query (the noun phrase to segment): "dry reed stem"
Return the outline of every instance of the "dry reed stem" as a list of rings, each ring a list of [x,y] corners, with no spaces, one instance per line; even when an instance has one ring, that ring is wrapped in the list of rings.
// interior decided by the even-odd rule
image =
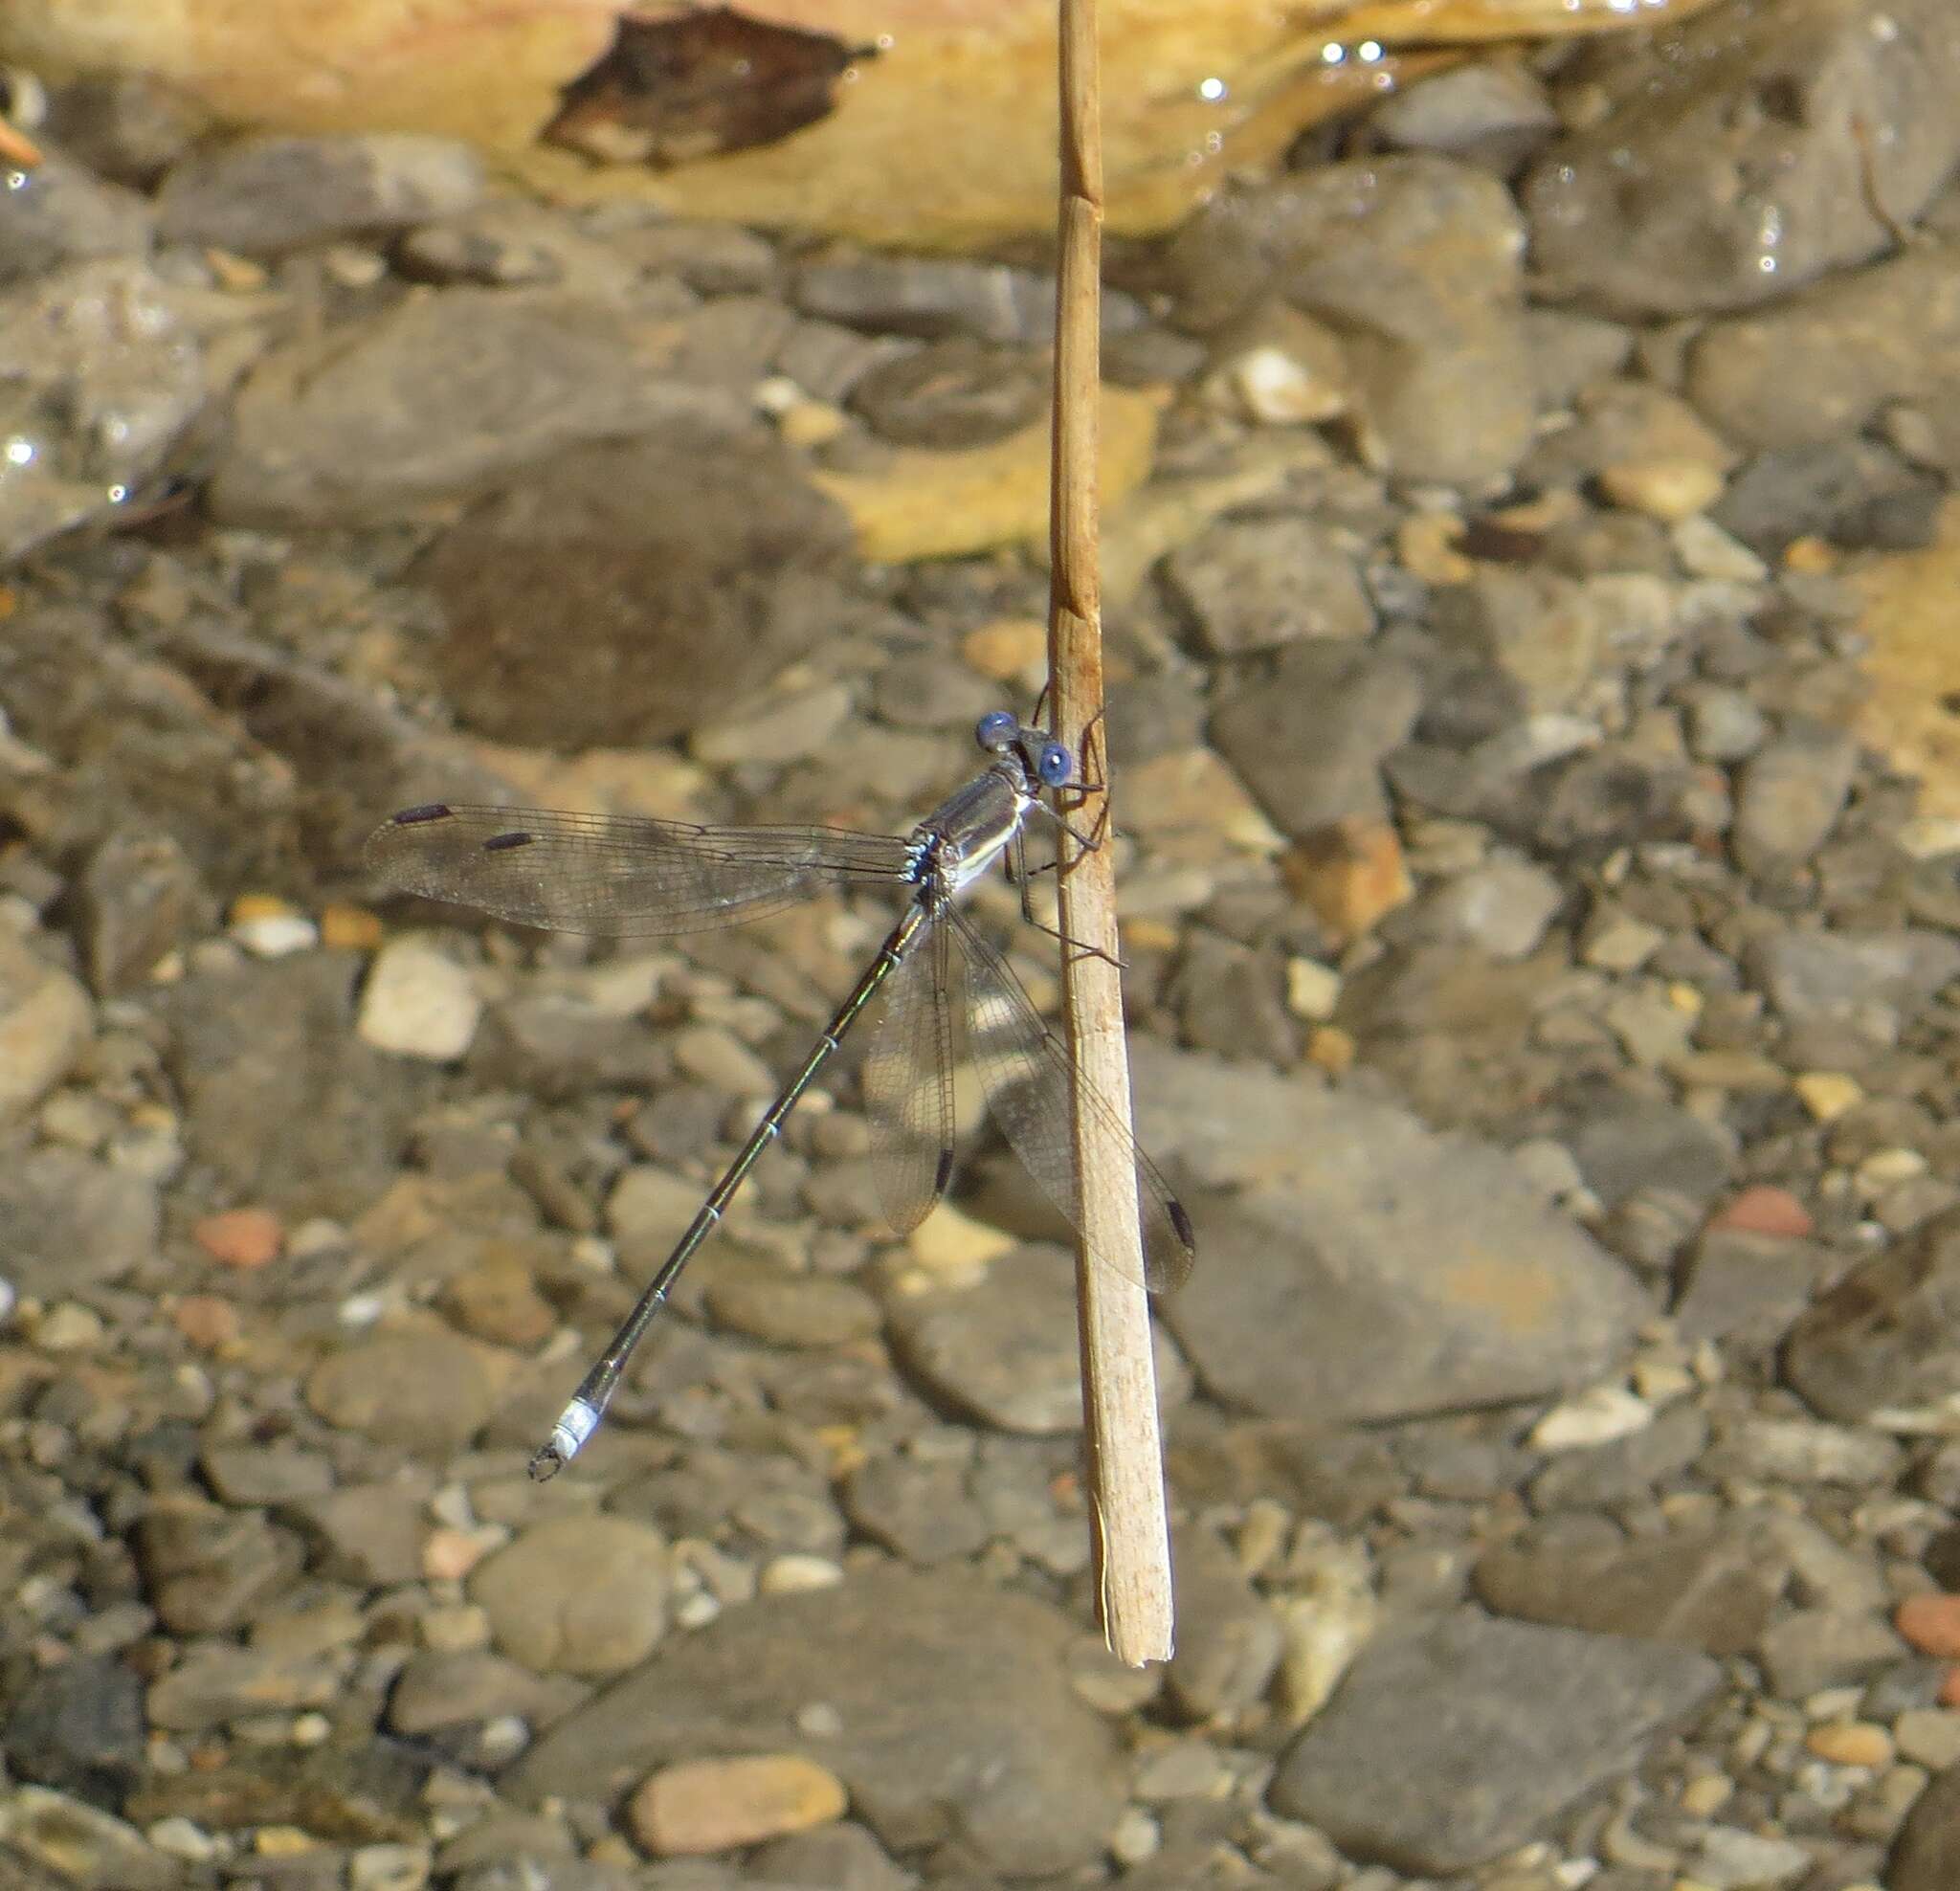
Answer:
[[[1078,1272],[1088,1481],[1102,1627],[1110,1650],[1128,1666],[1170,1657],[1175,1633],[1158,1411],[1134,1169],[1126,1149],[1079,1109],[1072,1122],[1081,1212]],[[1103,214],[1095,0],[1059,0],[1060,179],[1051,531],[1050,695],[1055,731],[1106,783],[1109,751],[1103,736],[1097,492],[1101,236]],[[1061,930],[1079,948],[1064,951],[1063,987],[1068,1038],[1076,1071],[1128,1122],[1130,1095],[1120,981],[1111,848],[1083,852],[1065,839],[1059,889]],[[1102,796],[1082,815],[1108,830]]]

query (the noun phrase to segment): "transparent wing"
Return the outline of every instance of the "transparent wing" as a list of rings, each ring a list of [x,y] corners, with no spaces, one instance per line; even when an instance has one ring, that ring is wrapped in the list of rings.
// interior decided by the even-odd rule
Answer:
[[[1048,1198],[1080,1229],[1080,1218],[1070,1114],[1071,1067],[1064,1044],[1046,1026],[1008,965],[974,931],[958,909],[950,909],[940,929],[956,934],[967,962],[969,1042],[991,1111],[1020,1161]],[[1129,1126],[1103,1096],[1085,1088],[1080,1103],[1130,1150],[1134,1159],[1145,1255],[1145,1282],[1152,1293],[1174,1292],[1189,1277],[1196,1257],[1190,1216],[1150,1160],[1136,1146]]]
[[[679,933],[732,925],[783,910],[837,882],[902,881],[908,879],[913,848],[904,838],[806,826],[715,828],[664,820],[510,808],[435,804],[399,812],[379,827],[365,844],[367,864],[391,889],[472,906],[507,921],[560,931],[617,935]]]
[[[954,1122],[952,1028],[956,994],[949,986],[953,970],[947,926],[938,923],[907,954],[887,981],[884,1008],[862,1069],[861,1084],[872,1131],[873,1167],[882,1206],[894,1231],[902,1235],[918,1226],[943,1196],[952,1172]]]

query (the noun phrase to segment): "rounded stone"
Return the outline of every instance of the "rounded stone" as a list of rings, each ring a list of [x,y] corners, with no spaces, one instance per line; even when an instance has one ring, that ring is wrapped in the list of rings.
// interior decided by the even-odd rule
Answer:
[[[535,1670],[609,1675],[632,1666],[651,1652],[666,1627],[670,1560],[664,1538],[646,1524],[610,1516],[562,1516],[539,1524],[479,1565],[468,1581],[468,1594],[489,1618],[493,1638],[500,1651]]]
[[[827,1769],[791,1753],[679,1763],[651,1775],[633,1796],[627,1814],[636,1840],[655,1857],[704,1855],[734,1850],[835,1820],[846,1809],[846,1791],[841,1782]]]

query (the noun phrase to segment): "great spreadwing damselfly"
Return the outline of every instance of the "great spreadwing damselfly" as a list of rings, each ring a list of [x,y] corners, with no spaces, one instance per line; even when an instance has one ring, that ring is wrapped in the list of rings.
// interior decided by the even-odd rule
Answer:
[[[953,1172],[954,1081],[960,1027],[992,1115],[1038,1189],[1079,1227],[1068,1055],[1000,954],[976,932],[957,901],[994,862],[1011,858],[1029,918],[1024,827],[1035,811],[1064,820],[1042,794],[1081,786],[1071,751],[1048,734],[1001,710],[981,718],[975,737],[992,762],[902,837],[815,826],[711,827],[650,818],[434,803],[397,812],[368,840],[368,862],[391,888],[476,907],[505,921],[553,930],[617,936],[684,933],[759,919],[834,888],[886,886],[907,894],[903,912],[805,1059],[738,1152],[531,1460],[532,1475],[549,1478],[596,1428],[632,1355],[684,1267],[859,1014],[881,993],[885,1005],[860,1075],[880,1203],[895,1232],[908,1235],[943,1197]],[[1192,1269],[1195,1246],[1188,1213],[1105,1099],[1085,1087],[1074,1101],[1134,1154],[1147,1287],[1162,1294],[1179,1286]]]

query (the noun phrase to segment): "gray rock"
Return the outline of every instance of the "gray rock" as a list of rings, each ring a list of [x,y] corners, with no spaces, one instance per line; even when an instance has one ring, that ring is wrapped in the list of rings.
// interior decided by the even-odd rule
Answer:
[[[185,1635],[220,1633],[244,1626],[291,1585],[303,1564],[303,1551],[296,1536],[268,1523],[259,1512],[226,1510],[184,1498],[158,1504],[143,1519],[136,1535],[137,1554],[148,1600],[167,1630]]]
[[[1960,26],[1942,0],[1910,0],[1894,11],[1895,32],[1871,34],[1865,16],[1832,0],[1797,0],[1767,13],[1704,15],[1649,41],[1639,35],[1587,70],[1605,108],[1586,129],[1551,145],[1526,176],[1522,196],[1532,226],[1534,260],[1554,299],[1573,296],[1615,313],[1668,316],[1768,302],[1836,268],[1878,255],[1892,240],[1871,199],[1909,223],[1953,167],[1960,132],[1936,105],[1960,82]],[[1899,127],[1882,147],[1863,144],[1860,124]],[[1827,97],[1842,105],[1838,117],[1816,108]],[[1734,109],[1738,97],[1756,101],[1748,112]],[[1786,379],[1803,378],[1792,362]]]
[[[1233,656],[1303,639],[1351,639],[1369,636],[1374,627],[1374,611],[1358,570],[1350,536],[1303,515],[1223,521],[1177,549],[1163,562],[1164,578],[1208,656]]]
[[[143,988],[166,954],[187,943],[192,927],[206,918],[210,904],[194,866],[173,834],[140,834],[118,828],[94,850],[77,883],[78,916],[89,982],[99,996],[112,996]]]
[[[852,388],[851,404],[881,437],[899,444],[955,451],[986,444],[1035,423],[1048,412],[1053,370],[1037,350],[1000,347],[955,336],[873,365]]]
[[[1543,943],[1548,927],[1566,898],[1565,887],[1543,868],[1515,857],[1500,857],[1447,879],[1424,901],[1409,923],[1426,939],[1473,947],[1498,960],[1512,961],[1527,958]]]
[[[432,1329],[389,1333],[361,1342],[322,1361],[308,1376],[304,1390],[309,1407],[327,1423],[386,1443],[442,1455],[464,1444],[488,1421],[501,1389],[484,1351],[457,1336]]]
[[[1960,1211],[1949,1210],[1935,1216],[1899,1243],[1857,1266],[1797,1322],[1784,1350],[1789,1381],[1817,1412],[1843,1424],[1860,1424],[1885,1408],[1938,1407],[1960,1392],[1960,1340],[1949,1312],[1960,1290]]]
[[[219,247],[245,255],[270,255],[349,234],[389,232],[467,211],[476,204],[482,187],[482,162],[471,148],[454,141],[422,135],[378,132],[362,136],[262,137],[228,145],[177,165],[164,183],[158,206],[162,233],[168,241]]]
[[[473,727],[499,740],[569,748],[664,743],[736,702],[807,650],[826,626],[852,544],[845,515],[806,482],[787,450],[760,436],[738,440],[669,426],[657,439],[578,448],[483,504],[436,541],[414,572],[441,599],[450,626],[437,663],[450,696]]]
[[[121,1803],[145,1767],[143,1686],[133,1670],[119,1658],[77,1657],[28,1675],[14,1691],[0,1737],[10,1769],[17,1776],[82,1798]]]
[[[1194,1049],[1288,1066],[1299,1054],[1299,1022],[1281,1002],[1283,972],[1278,952],[1271,948],[1252,948],[1201,929],[1191,933],[1170,988],[1184,1040]]]
[[[1792,732],[1773,741],[1755,753],[1742,770],[1731,839],[1737,861],[1747,873],[1760,874],[1785,870],[1808,860],[1828,837],[1847,801],[1858,758],[1857,742],[1838,730],[1815,729]]]
[[[1778,1343],[1807,1307],[1831,1263],[1827,1251],[1806,1240],[1717,1227],[1702,1233],[1686,1258],[1683,1285],[1673,1313],[1682,1338],[1692,1344],[1721,1339],[1744,1353],[1758,1353]]]
[[[865,1827],[847,1820],[782,1837],[760,1848],[745,1866],[748,1881],[761,1887],[779,1886],[788,1891],[915,1891],[917,1877],[895,1864]]]
[[[1899,1443],[1880,1433],[1826,1424],[1807,1418],[1775,1418],[1754,1414],[1719,1430],[1701,1468],[1711,1479],[1734,1478],[1789,1484],[1834,1483],[1863,1489],[1883,1488],[1897,1477],[1904,1455]]]
[[[586,1687],[560,1678],[542,1677],[518,1662],[485,1650],[415,1653],[404,1665],[390,1695],[386,1721],[391,1729],[411,1739],[512,1715],[538,1724],[559,1717],[586,1697]]]
[[[320,952],[198,971],[169,990],[164,1011],[174,1031],[165,1056],[184,1101],[188,1137],[196,1156],[241,1200],[277,1200],[287,1214],[353,1214],[367,1208],[392,1178],[419,1075],[402,1071],[353,1034],[354,989],[361,968],[351,954]]]
[[[1230,1549],[1213,1532],[1196,1525],[1176,1532],[1173,1539],[1177,1646],[1166,1677],[1170,1695],[1185,1716],[1195,1722],[1231,1721],[1261,1700],[1281,1658],[1283,1641],[1279,1618],[1253,1588]]]
[[[1594,1378],[1625,1347],[1647,1304],[1624,1272],[1534,1190],[1507,1156],[1463,1136],[1436,1134],[1396,1107],[1306,1089],[1296,1080],[1138,1041],[1132,1048],[1141,1131],[1163,1159],[1181,1164],[1207,1186],[1248,1190],[1240,1198],[1193,1205],[1206,1264],[1187,1290],[1159,1303],[1206,1389],[1233,1405],[1268,1414],[1342,1424],[1520,1400]]]
[[[1210,739],[1282,832],[1298,838],[1351,815],[1380,817],[1385,806],[1379,770],[1384,757],[1407,739],[1421,705],[1421,684],[1410,664],[1364,644],[1314,641],[1295,644],[1251,668],[1220,692],[1211,721]]]
[[[86,523],[109,521],[156,478],[177,440],[212,394],[242,370],[261,345],[235,300],[168,283],[138,258],[105,257],[72,265],[0,294],[0,426],[33,452],[26,464],[10,464],[0,494],[0,564],[10,564],[45,540]]]
[[[1766,1625],[1778,1595],[1775,1572],[1764,1565],[1760,1546],[1747,1531],[1679,1532],[1588,1549],[1556,1543],[1506,1545],[1484,1552],[1472,1578],[1478,1597],[1498,1613],[1597,1633],[1630,1635],[1700,1649],[1715,1657],[1740,1654],[1753,1645]]]
[[[426,1474],[381,1483],[350,1484],[322,1495],[291,1502],[281,1507],[281,1519],[297,1525],[316,1546],[315,1567],[319,1574],[368,1588],[388,1588],[418,1581],[422,1574],[422,1549],[429,1528],[426,1506],[433,1485]]]
[[[1672,1104],[1615,1095],[1585,1115],[1564,1136],[1588,1188],[1611,1208],[1639,1191],[1665,1189],[1692,1201],[1706,1201],[1726,1182],[1735,1155],[1732,1140],[1719,1128]]]
[[[1882,1007],[1903,1014],[1918,1007],[1960,972],[1960,941],[1930,929],[1905,928],[1888,932],[1794,931],[1775,933],[1751,945],[1748,956],[1748,969],[1785,1017],[1794,1022],[1855,1017],[1869,1007]]]
[[[1791,542],[1802,536],[1821,536],[1846,547],[1867,545],[1904,549],[1928,541],[1935,506],[1924,504],[1930,486],[1945,491],[1938,476],[1917,469],[1877,440],[1834,435],[1826,441],[1761,452],[1736,474],[1709,516],[1719,526],[1769,560],[1780,560]],[[1908,516],[1916,514],[1919,523],[1907,531]]]
[[[59,1146],[40,1146],[13,1155],[0,1167],[0,1273],[18,1293],[51,1299],[121,1278],[155,1253],[160,1230],[160,1209],[155,1185],[139,1175]]]
[[[199,1466],[219,1501],[234,1508],[323,1497],[334,1484],[333,1463],[323,1455],[290,1443],[265,1445],[214,1443],[204,1448]]]
[[[486,1611],[495,1641],[501,1652],[538,1671],[593,1674],[614,1674],[643,1659],[666,1628],[669,1577],[666,1540],[648,1525],[619,1516],[560,1516],[536,1524],[475,1568],[468,1581],[469,1598]]]
[[[1523,708],[1531,715],[1565,710],[1596,675],[1610,634],[1607,616],[1587,586],[1555,570],[1483,564],[1466,583],[1440,589],[1432,612],[1438,632],[1451,649],[1496,669],[1517,686]]]
[[[1374,1645],[1359,1657],[1330,1702],[1282,1758],[1269,1795],[1277,1811],[1318,1826],[1351,1857],[1414,1874],[1443,1875],[1474,1869],[1540,1832],[1563,1808],[1637,1766],[1648,1745],[1690,1716],[1720,1685],[1722,1669],[1705,1656],[1656,1643],[1494,1620],[1466,1610],[1419,1634]]]
[[[160,172],[178,160],[209,127],[209,119],[182,93],[147,74],[102,74],[78,78],[50,92],[45,130],[56,145],[101,177],[146,189]]]
[[[371,318],[285,345],[269,354],[237,394],[230,434],[207,492],[213,512],[228,523],[267,525],[385,523],[432,501],[465,493],[580,441],[619,437],[710,417],[735,433],[748,418],[724,392],[666,381],[651,345],[621,311],[555,293],[458,288],[416,297]]]
[[[147,254],[152,241],[152,217],[148,204],[139,194],[100,179],[56,151],[47,151],[41,164],[0,195],[0,285],[50,273],[67,263],[107,256],[140,257]]]
[[[983,1289],[950,1290],[896,1299],[887,1310],[893,1349],[900,1362],[940,1396],[986,1424],[1010,1432],[1041,1435],[1078,1432],[1083,1422],[1072,1267],[1067,1253],[1044,1245],[1017,1249],[991,1264]],[[1178,1364],[1160,1344],[1159,1377],[1165,1388],[1176,1386]]]
[[[717,1324],[776,1346],[821,1347],[868,1339],[879,1331],[882,1317],[876,1298],[852,1281],[809,1273],[792,1273],[773,1263],[725,1251],[716,1256],[706,1272],[704,1301]]]
[[[1695,1882],[1714,1887],[1714,1891],[1767,1891],[1793,1883],[1811,1869],[1815,1858],[1811,1846],[1791,1839],[1757,1834],[1735,1827],[1717,1824],[1703,1833],[1687,1864]]]
[[[1745,690],[1722,684],[1704,684],[1685,693],[1686,731],[1689,747],[1699,759],[1722,763],[1739,760],[1752,754],[1767,738],[1770,724],[1766,716]]]
[[[150,1685],[145,1703],[149,1722],[157,1727],[179,1732],[205,1732],[240,1717],[321,1707],[334,1701],[345,1680],[341,1664],[323,1656],[292,1657],[259,1649],[204,1642],[189,1652],[182,1662]]]
[[[989,1871],[1013,1878],[1072,1871],[1099,1858],[1125,1795],[1113,1735],[1079,1699],[1065,1680],[1065,1652],[1078,1625],[1034,1599],[942,1574],[928,1580],[890,1568],[854,1576],[837,1589],[758,1600],[680,1639],[548,1732],[501,1782],[521,1801],[550,1793],[612,1800],[658,1765],[708,1751],[729,1754],[791,1751],[819,1762],[846,1782],[855,1813],[895,1852],[958,1840]]]
[[[1267,186],[1218,193],[1182,227],[1168,252],[1183,324],[1202,332],[1215,332],[1273,291],[1339,332],[1355,385],[1361,450],[1371,463],[1401,478],[1474,487],[1503,476],[1529,447],[1535,415],[1535,388],[1518,313],[1524,239],[1515,206],[1498,179],[1429,155],[1392,155],[1290,173]]]
[[[1869,467],[1882,456],[1844,447],[1888,403],[1907,403],[1923,417],[1930,456],[1950,474],[1960,452],[1960,421],[1951,413],[1949,359],[1960,331],[1960,263],[1948,244],[1932,244],[1863,270],[1847,272],[1759,313],[1736,317],[1704,328],[1687,357],[1687,390],[1701,411],[1735,442],[1769,453],[1821,448],[1822,457],[1766,470],[1788,496],[1826,493],[1842,478],[1819,478],[1832,468]],[[1750,495],[1751,509],[1760,511],[1762,496]]]
[[[986,1543],[991,1533],[988,1517],[969,1489],[966,1464],[952,1459],[884,1456],[873,1458],[848,1477],[842,1494],[845,1511],[857,1527],[916,1568],[970,1554]]]
[[[80,1799],[35,1785],[21,1785],[0,1794],[0,1858],[16,1859],[24,1872],[33,1872],[23,1891],[38,1891],[43,1884],[84,1891],[170,1891],[183,1882],[183,1862],[149,1844],[138,1829]]]
[[[1877,1615],[1827,1608],[1806,1608],[1793,1612],[1763,1633],[1756,1655],[1771,1691],[1783,1701],[1801,1701],[1822,1689],[1869,1680],[1900,1660],[1904,1646],[1887,1623]]]
[[[1458,154],[1509,172],[1527,150],[1559,126],[1559,118],[1540,82],[1523,63],[1499,59],[1478,62],[1425,78],[1387,98],[1370,114],[1370,125],[1393,146]]]
[[[832,254],[797,269],[791,283],[791,301],[806,315],[886,335],[902,334],[928,340],[964,335],[983,342],[1042,345],[1053,339],[1054,278],[998,263],[943,257]],[[1132,297],[1118,291],[1103,297],[1102,311],[1104,333],[1126,331],[1142,323],[1144,310]]]
[[[85,990],[52,959],[36,952],[17,931],[0,929],[0,1125],[23,1117],[69,1073],[88,1040],[95,1016]]]
[[[1936,1775],[1914,1805],[1900,1833],[1886,1870],[1889,1891],[1948,1891],[1951,1884],[1954,1859],[1960,1857],[1960,1766]]]

